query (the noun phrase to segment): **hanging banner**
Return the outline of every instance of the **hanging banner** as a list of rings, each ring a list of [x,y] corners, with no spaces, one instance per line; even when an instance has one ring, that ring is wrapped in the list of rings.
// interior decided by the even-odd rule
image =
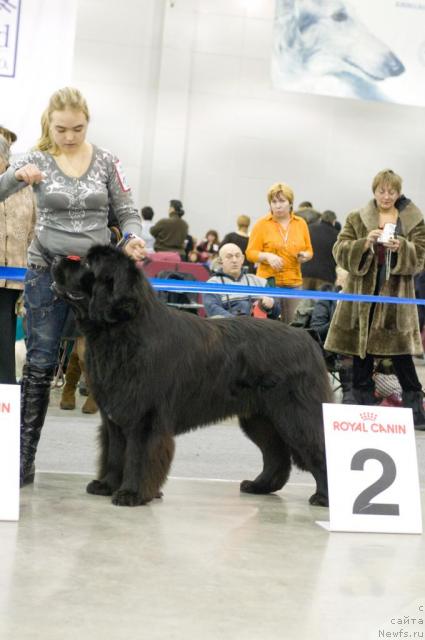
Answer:
[[[40,134],[40,119],[50,96],[55,90],[70,84],[73,62],[77,0],[0,0],[0,124],[17,133],[18,139],[11,149],[13,153],[25,152],[35,144]]]
[[[16,62],[18,39],[19,34],[20,0],[5,0],[0,0],[0,76],[7,77],[15,77]]]
[[[397,103],[421,106],[425,106],[425,0],[339,0],[276,0],[273,40],[272,67],[272,79],[275,87],[290,91]]]

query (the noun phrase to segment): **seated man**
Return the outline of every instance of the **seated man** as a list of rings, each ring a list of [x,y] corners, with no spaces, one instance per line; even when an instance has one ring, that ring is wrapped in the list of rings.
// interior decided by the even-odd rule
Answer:
[[[240,315],[251,315],[253,304],[257,299],[260,309],[266,313],[268,317],[277,318],[280,312],[280,304],[271,297],[265,296],[260,298],[236,291],[232,294],[219,294],[207,293],[203,295],[203,301],[207,317],[222,317]],[[221,264],[221,270],[207,281],[211,283],[228,284],[264,287],[268,284],[265,279],[249,273],[243,273],[242,268],[244,260],[244,256],[238,246],[232,243],[227,243],[220,248],[219,257]]]

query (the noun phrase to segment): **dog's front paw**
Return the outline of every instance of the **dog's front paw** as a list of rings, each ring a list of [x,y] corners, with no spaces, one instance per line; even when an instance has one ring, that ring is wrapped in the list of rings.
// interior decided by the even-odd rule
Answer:
[[[145,504],[151,501],[153,498],[147,498],[142,496],[137,492],[125,489],[120,489],[113,494],[112,499],[112,503],[117,506],[137,506]]]
[[[254,481],[245,480],[240,483],[240,491],[242,492],[254,494],[268,494],[272,492],[272,490],[270,487],[266,487]]]
[[[329,505],[328,497],[324,495],[317,492],[316,491],[309,499],[309,503],[314,506],[317,506],[328,507]]]
[[[110,486],[106,483],[99,480],[93,480],[87,485],[86,489],[87,493],[97,495],[108,496],[112,495],[113,492]]]

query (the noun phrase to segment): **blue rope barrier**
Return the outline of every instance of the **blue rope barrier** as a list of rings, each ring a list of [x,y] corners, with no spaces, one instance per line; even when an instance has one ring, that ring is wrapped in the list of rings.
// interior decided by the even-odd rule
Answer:
[[[406,304],[425,305],[425,299],[418,299],[370,295],[361,295],[330,291],[317,291],[286,288],[282,288],[246,286],[238,285],[237,293],[242,293],[250,295],[254,297],[267,296],[275,298],[298,298],[354,301],[369,302],[374,302],[398,304]],[[160,290],[181,292],[214,293],[218,294],[223,293],[235,294],[235,285],[230,285],[192,281],[175,281],[175,284],[169,280],[155,279],[153,278],[149,280],[155,289]]]
[[[23,281],[25,276],[26,270],[25,268],[13,267],[8,267],[0,266],[0,280],[4,279],[16,281]]]
[[[238,285],[238,292],[255,297],[267,296],[275,298],[297,298],[336,300],[386,303],[395,304],[404,304],[425,305],[425,299],[392,297],[388,296],[360,295],[327,291],[317,291],[283,288],[246,286]],[[235,285],[229,285],[217,283],[211,283],[196,281],[187,281],[166,279],[150,278],[151,283],[155,290],[166,291],[221,294],[226,293],[230,294],[235,293]],[[24,281],[26,269],[15,267],[0,267],[0,280],[4,279],[18,281]]]

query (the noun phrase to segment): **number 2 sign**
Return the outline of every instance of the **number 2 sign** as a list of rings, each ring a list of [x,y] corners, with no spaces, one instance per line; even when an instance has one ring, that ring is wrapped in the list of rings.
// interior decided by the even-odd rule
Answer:
[[[414,429],[411,409],[402,408],[333,404],[323,404],[329,491],[330,518],[329,529],[336,531],[389,532],[400,533],[422,533],[421,508]]]

